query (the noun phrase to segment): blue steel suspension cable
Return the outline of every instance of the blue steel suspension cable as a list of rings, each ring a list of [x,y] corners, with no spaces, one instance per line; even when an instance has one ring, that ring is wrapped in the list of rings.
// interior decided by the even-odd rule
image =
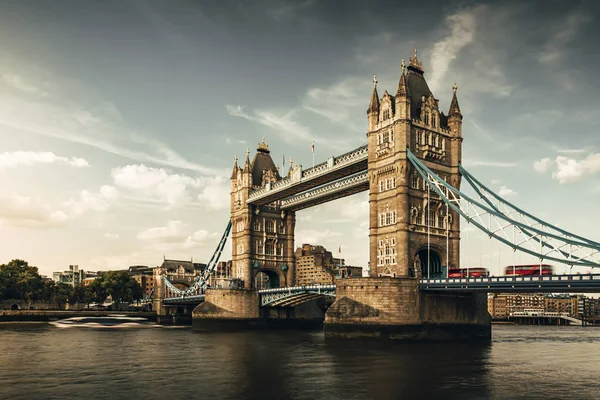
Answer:
[[[579,247],[594,250],[594,254],[599,252],[600,248],[590,244],[583,244],[528,226],[514,220],[501,213],[482,204],[456,189],[440,178],[426,166],[407,148],[407,157],[411,163],[424,180],[431,182],[434,190],[452,209],[467,219],[467,222],[473,223],[476,227],[505,244],[513,248],[517,248],[522,251],[540,258],[574,265],[600,267],[599,263],[592,261],[588,261],[580,257],[576,257],[550,245],[549,246],[569,260],[561,259],[550,255],[546,255],[524,248],[518,244],[512,243],[506,239],[489,230],[466,213],[443,194],[438,185],[442,186],[448,191],[465,200],[469,203],[480,208],[486,212],[519,228],[520,232],[524,228],[537,233],[541,238],[542,236],[556,239]],[[428,175],[434,179],[435,183],[428,178]]]

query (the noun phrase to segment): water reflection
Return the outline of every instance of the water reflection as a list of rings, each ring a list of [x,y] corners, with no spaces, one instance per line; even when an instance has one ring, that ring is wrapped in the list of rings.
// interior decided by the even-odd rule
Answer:
[[[188,398],[217,399],[384,399],[417,398],[472,399],[542,399],[566,397],[595,400],[598,393],[597,377],[600,372],[600,329],[536,327],[496,327],[492,344],[405,344],[387,341],[355,341],[325,340],[322,333],[286,332],[193,333],[188,329],[97,330],[79,329],[60,330],[46,325],[0,325],[0,398],[21,399],[56,399],[71,398],[104,399],[169,399]]]

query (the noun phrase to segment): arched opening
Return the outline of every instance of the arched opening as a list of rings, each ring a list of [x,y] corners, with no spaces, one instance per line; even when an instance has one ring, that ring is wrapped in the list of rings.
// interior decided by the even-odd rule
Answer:
[[[439,252],[433,249],[426,249],[420,250],[417,254],[421,261],[421,271],[423,279],[437,279],[442,278],[442,261]]]
[[[276,288],[280,287],[280,277],[276,272],[268,270],[260,270],[255,276],[254,283],[254,287],[259,290],[261,289]]]
[[[11,310],[16,311],[14,310],[19,310],[19,305],[17,304],[12,304],[11,306]]]

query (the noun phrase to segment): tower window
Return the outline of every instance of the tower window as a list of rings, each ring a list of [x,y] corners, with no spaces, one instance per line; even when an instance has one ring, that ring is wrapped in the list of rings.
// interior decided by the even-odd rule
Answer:
[[[267,220],[265,224],[265,229],[267,233],[274,233],[275,231],[275,225],[274,221],[270,220]]]

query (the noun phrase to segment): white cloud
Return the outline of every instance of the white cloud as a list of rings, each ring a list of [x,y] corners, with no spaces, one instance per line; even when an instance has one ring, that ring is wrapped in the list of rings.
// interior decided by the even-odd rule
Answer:
[[[578,181],[585,174],[589,174],[591,175],[600,172],[600,153],[594,153],[589,155],[584,159],[580,161],[562,156],[557,156],[556,161],[557,168],[552,177],[556,179],[561,183],[565,183]]]
[[[4,73],[0,75],[0,79],[4,82],[9,86],[13,88],[27,93],[32,94],[43,97],[49,96],[49,94],[44,90],[38,87],[32,85],[28,82],[24,80],[21,76],[14,74],[8,73]]]
[[[329,239],[335,237],[341,237],[342,235],[340,232],[332,231],[329,229],[318,230],[316,229],[306,229],[302,230],[295,231],[295,240],[297,245],[304,244],[306,243],[316,245],[318,244],[323,245],[324,239]]]
[[[197,187],[201,184],[199,179],[194,179],[186,175],[169,173],[170,171],[160,168],[149,167],[142,164],[140,165],[129,165],[113,169],[111,173],[115,185],[120,188],[125,189],[135,194],[140,197],[148,197],[151,199],[166,203],[171,206],[175,206],[182,205],[189,202],[190,197],[188,192],[188,188],[193,187]]]
[[[465,161],[464,160],[463,165],[467,167],[476,166],[491,167],[506,168],[510,168],[518,166],[518,163],[514,162],[505,162],[489,161],[473,160],[469,159]]]
[[[429,79],[429,83],[433,90],[440,88],[441,82],[449,68],[450,63],[455,60],[461,49],[472,42],[476,33],[477,23],[477,15],[480,10],[485,9],[486,6],[480,6],[473,9],[466,9],[447,17],[447,22],[450,28],[450,34],[434,44],[431,56],[431,67],[432,73]]]
[[[37,164],[61,164],[79,168],[85,167],[89,166],[88,162],[82,158],[72,157],[70,159],[66,157],[58,156],[51,152],[16,151],[12,152],[0,153],[0,168],[13,168],[21,166],[31,166]]]
[[[65,212],[58,210],[53,210],[47,205],[36,199],[21,196],[15,193],[0,196],[0,225],[5,226],[17,226],[37,228],[45,228],[62,226],[69,220],[69,216]]]
[[[206,243],[213,244],[216,234],[211,234],[205,230],[199,230],[194,232],[190,232],[189,225],[180,221],[174,220],[169,220],[165,226],[150,228],[140,232],[136,237],[140,240],[149,243],[149,247],[153,249],[167,250],[188,249],[193,248]]]
[[[73,215],[77,216],[89,211],[102,212],[106,212],[119,195],[118,190],[114,187],[105,185],[100,188],[99,193],[93,193],[87,190],[82,190],[78,199],[74,199],[64,202],[64,204],[70,211]]]
[[[302,107],[323,117],[332,122],[340,124],[349,128],[357,132],[363,132],[366,120],[363,114],[355,111],[365,107],[365,98],[364,93],[368,93],[371,84],[368,80],[348,77],[326,88],[320,88],[314,87],[308,90],[302,102]]]
[[[505,186],[501,186],[498,192],[498,195],[502,197],[504,197],[513,196],[517,194],[515,191]]]
[[[198,196],[198,199],[206,204],[211,209],[218,210],[227,209],[230,205],[230,187],[229,181],[219,177],[215,177],[213,178],[201,178],[199,185],[201,188],[201,192]]]
[[[538,172],[543,173],[549,170],[553,163],[553,161],[549,158],[544,158],[542,159],[534,162],[533,166],[534,170]]]
[[[240,105],[226,105],[226,109],[229,115],[243,118],[248,120],[271,128],[278,132],[281,139],[287,142],[293,142],[298,139],[308,141],[313,139],[309,129],[294,120],[296,110],[292,110],[279,115],[271,111],[257,110],[250,114],[244,111],[245,107]]]
[[[239,139],[235,139],[230,137],[226,137],[225,140],[226,144],[230,145],[235,144],[245,144],[248,142],[245,140]]]
[[[163,203],[170,207],[179,207],[193,204],[193,200],[197,199],[209,209],[216,210],[221,210],[229,207],[229,181],[220,176],[193,178],[187,175],[174,173],[166,169],[150,167],[141,164],[139,165],[129,165],[113,169],[111,173],[114,185],[126,193],[139,200],[151,201]]]
[[[21,89],[17,91],[0,90],[0,124],[24,132],[32,133],[90,146],[117,155],[139,161],[192,170],[207,174],[217,174],[217,170],[187,160],[164,143],[128,127],[113,104],[99,97],[79,83],[63,81],[58,77],[38,71],[35,77],[12,74],[5,74],[0,82],[6,86]],[[50,95],[42,95],[36,82],[53,82]]]
[[[591,150],[587,148],[573,149],[569,149],[559,148],[555,146],[553,146],[552,149],[558,153],[567,154],[575,154],[586,153],[590,151]]]
[[[120,238],[120,235],[115,233],[106,233],[105,232],[104,237],[110,239],[115,240]]]

